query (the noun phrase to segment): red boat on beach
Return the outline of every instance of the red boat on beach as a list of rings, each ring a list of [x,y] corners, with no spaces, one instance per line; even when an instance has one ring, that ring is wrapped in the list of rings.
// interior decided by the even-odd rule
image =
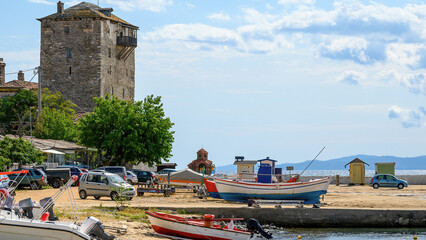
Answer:
[[[145,211],[150,221],[153,228],[157,233],[167,235],[187,238],[192,239],[219,240],[241,240],[256,239],[256,236],[251,234],[250,232],[234,228],[228,228],[228,226],[223,226],[213,223],[216,221],[222,221],[245,220],[242,218],[214,218],[214,215],[205,215],[203,219],[194,219],[181,217],[160,212]]]

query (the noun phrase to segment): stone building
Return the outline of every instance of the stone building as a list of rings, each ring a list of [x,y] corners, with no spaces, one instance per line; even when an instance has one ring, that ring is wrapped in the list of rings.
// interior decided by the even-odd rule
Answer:
[[[64,5],[60,0],[57,4],[57,12],[48,16],[38,19],[41,23],[41,49],[40,54],[41,82],[42,88],[49,88],[52,92],[60,91],[64,97],[77,104],[77,112],[85,112],[92,111],[94,106],[93,97],[103,97],[108,93],[116,96],[124,100],[134,101],[135,75],[135,49],[137,45],[137,33],[138,27],[131,24],[112,14],[113,8],[102,8],[94,4],[83,2],[64,10]]]
[[[38,89],[38,85],[37,83],[25,81],[25,79],[23,71],[19,71],[17,75],[17,80],[13,80],[8,82],[5,81],[5,68],[6,64],[3,60],[3,58],[0,58],[0,98],[3,98],[9,96],[13,96],[19,89],[36,90]]]
[[[197,159],[193,160],[189,165],[188,163],[188,168],[192,170],[197,172],[202,173],[203,167],[205,168],[205,174],[211,175],[214,167],[213,162],[210,160],[208,160],[208,152],[203,148],[201,148],[197,153]]]

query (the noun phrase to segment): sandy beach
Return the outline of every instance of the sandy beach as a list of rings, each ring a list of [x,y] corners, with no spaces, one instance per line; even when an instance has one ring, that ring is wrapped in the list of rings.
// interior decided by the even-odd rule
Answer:
[[[328,192],[324,197],[322,208],[365,209],[383,209],[426,210],[426,185],[412,185],[401,190],[394,188],[384,188],[374,189],[368,186],[352,186],[342,185],[338,186],[330,185]],[[130,203],[130,207],[159,208],[172,208],[177,209],[189,207],[210,207],[214,208],[241,207],[247,207],[247,204],[231,202],[213,198],[201,199],[197,198],[193,192],[188,190],[178,190],[177,193],[169,197],[165,197],[161,194],[151,194],[147,193],[143,196],[134,198]],[[120,239],[160,239],[162,238],[145,235],[149,232],[153,232],[149,224],[146,220],[142,221],[122,220],[113,218],[99,216],[105,225],[122,226],[127,226],[127,233],[119,235]],[[114,207],[118,205],[108,197],[104,197],[97,201],[92,197],[83,200],[78,197],[78,188],[74,187],[72,190],[75,201],[80,211],[94,207]],[[52,196],[58,189],[44,189],[42,190],[18,190],[16,197],[18,201],[29,197],[37,201],[48,196]],[[56,203],[55,207],[56,211],[69,211],[71,204],[67,193],[64,193]],[[294,208],[294,206],[285,206],[287,207]]]

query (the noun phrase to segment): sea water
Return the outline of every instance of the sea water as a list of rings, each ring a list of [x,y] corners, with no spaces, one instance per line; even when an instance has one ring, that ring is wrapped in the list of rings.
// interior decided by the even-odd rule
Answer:
[[[349,176],[349,170],[307,170],[302,174],[305,176],[334,176],[338,175],[343,176]],[[404,175],[426,175],[426,170],[395,170],[395,175],[399,176]],[[371,177],[375,175],[375,170],[365,170],[365,176],[367,177]],[[302,172],[299,170],[295,170],[297,171],[292,171],[292,174],[299,174]]]
[[[298,239],[298,235],[303,240],[365,240],[388,240],[413,239],[415,235],[418,240],[426,239],[426,228],[419,229],[417,228],[404,228],[400,229],[382,228],[319,228],[315,229],[309,228],[294,228],[296,229],[274,230],[270,230],[273,234],[274,239]]]

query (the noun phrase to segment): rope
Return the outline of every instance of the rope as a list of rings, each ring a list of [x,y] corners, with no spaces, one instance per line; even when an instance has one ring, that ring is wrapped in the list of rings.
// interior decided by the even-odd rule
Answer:
[[[302,176],[302,175],[305,171],[316,159],[321,153],[325,148],[325,145],[322,149],[316,156],[309,164],[301,173],[299,176],[299,177]]]

